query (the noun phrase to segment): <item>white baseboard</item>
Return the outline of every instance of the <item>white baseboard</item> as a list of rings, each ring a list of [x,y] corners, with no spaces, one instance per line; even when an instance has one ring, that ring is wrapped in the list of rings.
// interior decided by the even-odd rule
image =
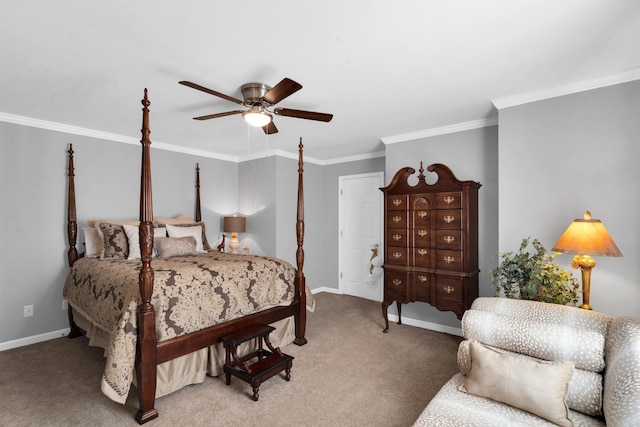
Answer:
[[[446,333],[451,335],[462,336],[462,332],[461,328],[457,328],[439,324],[435,323],[418,320],[402,316],[402,324],[409,325],[438,332]],[[398,316],[393,314],[389,314],[388,317],[391,324],[392,321],[397,323]]]
[[[403,316],[402,319],[403,324],[404,324],[430,330],[458,336],[462,336],[462,332],[461,328],[457,328],[439,324],[410,318]],[[326,287],[320,287],[311,290],[312,294],[316,294],[322,292],[326,292],[336,294],[342,294],[339,289]],[[398,316],[393,314],[388,314],[389,320],[397,323]]]
[[[24,346],[46,341],[58,338],[67,336],[70,331],[69,327],[64,329],[50,332],[33,336],[22,338],[15,340],[0,343],[0,351],[3,351]]]

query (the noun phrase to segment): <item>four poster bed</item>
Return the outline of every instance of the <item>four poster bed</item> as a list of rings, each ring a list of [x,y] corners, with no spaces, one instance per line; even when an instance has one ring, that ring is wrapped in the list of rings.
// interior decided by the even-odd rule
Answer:
[[[108,397],[121,403],[126,401],[131,382],[136,385],[139,404],[136,420],[141,424],[156,418],[155,399],[188,384],[202,382],[206,373],[214,375],[222,373],[219,339],[257,324],[274,324],[281,333],[271,340],[277,345],[292,342],[298,345],[305,345],[306,309],[313,297],[307,293],[303,270],[304,252],[303,154],[301,140],[299,146],[296,236],[297,240],[296,267],[276,258],[229,254],[208,249],[200,211],[199,166],[196,175],[196,218],[154,218],[152,203],[149,115],[149,102],[145,88],[142,112],[142,159],[139,222],[86,221],[96,234],[102,246],[99,255],[87,256],[76,249],[77,223],[72,146],[68,152],[68,258],[70,269],[64,287],[64,296],[69,302],[70,338],[86,333],[91,339],[90,344],[105,348],[106,364],[101,387]]]

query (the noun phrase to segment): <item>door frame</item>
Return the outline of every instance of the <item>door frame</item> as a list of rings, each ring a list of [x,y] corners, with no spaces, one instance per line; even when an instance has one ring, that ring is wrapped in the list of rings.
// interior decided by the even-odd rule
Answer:
[[[378,189],[384,187],[385,171],[378,171],[376,172],[371,172],[358,174],[342,175],[338,177],[338,231],[338,292],[343,295],[344,291],[340,275],[342,274],[341,267],[346,261],[344,252],[342,235],[343,229],[343,224],[345,224],[343,199],[341,193],[344,181],[350,179],[377,177],[379,180]],[[380,239],[378,251],[378,255],[382,260],[384,257],[384,211],[383,207],[384,199],[384,195],[380,190],[379,195],[379,207],[380,211],[379,232]],[[377,301],[381,302],[384,294],[383,285],[383,277],[378,279],[379,292]]]

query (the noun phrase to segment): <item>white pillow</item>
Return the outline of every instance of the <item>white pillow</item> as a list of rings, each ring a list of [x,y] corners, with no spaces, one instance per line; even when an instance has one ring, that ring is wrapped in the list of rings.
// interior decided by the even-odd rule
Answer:
[[[139,227],[131,225],[123,225],[125,232],[127,236],[129,248],[128,260],[139,259],[141,258],[139,239]],[[166,237],[166,228],[154,228],[154,238],[159,237]],[[156,256],[156,249],[154,246],[154,254],[151,256]]]
[[[98,257],[102,250],[102,239],[99,235],[97,230],[92,227],[83,227],[83,229],[85,240],[85,257]]]
[[[169,237],[184,237],[193,236],[196,241],[196,253],[206,253],[203,246],[202,231],[202,226],[177,226],[166,224],[166,227]]]

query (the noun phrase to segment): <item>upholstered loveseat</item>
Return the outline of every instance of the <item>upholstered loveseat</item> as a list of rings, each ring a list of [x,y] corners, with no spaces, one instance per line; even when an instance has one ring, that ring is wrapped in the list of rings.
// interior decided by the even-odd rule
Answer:
[[[475,300],[470,310],[466,311],[462,321],[463,340],[458,349],[458,364],[461,371],[447,382],[423,411],[413,426],[530,426],[534,425],[599,426],[640,426],[640,321],[624,316],[616,317],[568,306],[502,298],[483,298]]]

